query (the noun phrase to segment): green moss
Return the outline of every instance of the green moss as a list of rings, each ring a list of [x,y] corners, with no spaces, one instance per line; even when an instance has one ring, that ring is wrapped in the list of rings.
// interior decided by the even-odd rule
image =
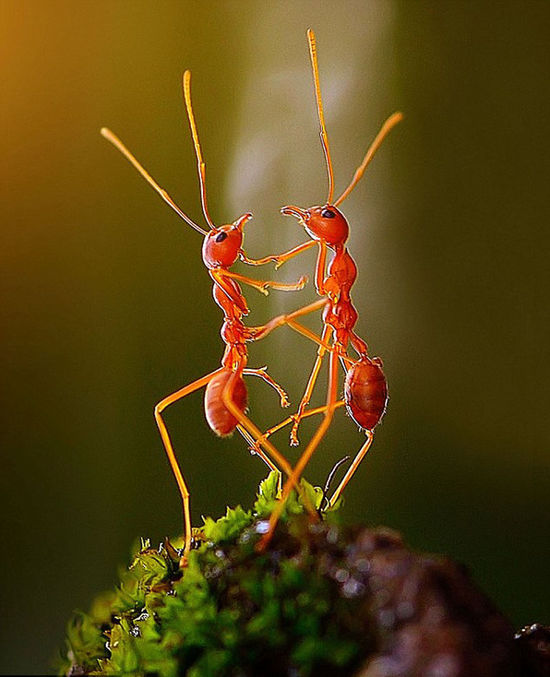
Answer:
[[[327,527],[311,524],[303,503],[319,508],[323,492],[302,481],[302,495],[291,494],[270,548],[265,553],[257,553],[254,547],[275,504],[278,488],[278,475],[274,472],[260,484],[257,499],[250,511],[238,506],[216,521],[206,517],[203,528],[194,531],[198,548],[191,551],[187,568],[179,570],[179,553],[168,541],[155,550],[147,540],[142,543],[128,570],[123,571],[118,589],[98,597],[88,614],[78,612],[68,625],[66,649],[59,674],[103,674],[176,676],[283,674],[345,674],[363,658],[369,643],[354,615],[354,600],[342,597],[334,580],[323,571],[323,559],[312,535]],[[335,545],[332,557],[338,559],[342,554]],[[335,520],[333,512],[325,518]]]

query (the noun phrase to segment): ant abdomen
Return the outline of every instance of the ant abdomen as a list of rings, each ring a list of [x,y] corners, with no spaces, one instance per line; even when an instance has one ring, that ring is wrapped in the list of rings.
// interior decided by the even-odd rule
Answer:
[[[234,376],[234,386],[230,394],[231,399],[240,411],[244,412],[247,405],[247,388],[241,375],[236,375],[230,368],[224,368],[210,380],[206,388],[204,402],[205,416],[210,427],[218,436],[223,437],[230,435],[235,429],[238,423],[237,419],[233,416],[224,404],[222,396],[230,378]]]
[[[379,423],[385,412],[388,398],[387,391],[387,382],[381,367],[381,361],[376,358],[363,358],[354,364],[347,372],[344,385],[344,396],[348,413],[359,427],[371,431]]]

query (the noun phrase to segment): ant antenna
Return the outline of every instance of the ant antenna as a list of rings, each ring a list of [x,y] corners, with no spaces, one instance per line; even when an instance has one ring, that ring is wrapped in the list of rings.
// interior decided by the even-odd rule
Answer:
[[[334,206],[338,206],[351,192],[363,175],[364,171],[370,163],[385,138],[389,133],[403,118],[402,112],[395,112],[385,121],[366,153],[362,163],[357,169],[350,183],[339,198],[335,201]]]
[[[206,195],[206,188],[205,165],[203,158],[194,115],[192,107],[190,85],[191,74],[189,70],[185,70],[183,77],[183,84],[185,103],[193,140],[198,165],[200,188],[201,202],[204,216],[210,228],[215,230],[215,226],[210,217],[208,210]]]
[[[309,50],[313,73],[315,91],[320,129],[320,136],[326,163],[328,176],[328,191],[327,204],[331,204],[334,190],[334,179],[328,139],[325,123],[321,94],[318,68],[316,42],[314,31],[311,28],[307,30],[307,35],[309,46]]]
[[[186,223],[203,235],[207,235],[207,232],[191,220],[176,204],[165,190],[160,187],[157,183],[116,135],[112,131],[107,128],[103,127],[100,131],[103,137],[109,141],[117,148],[164,200]]]

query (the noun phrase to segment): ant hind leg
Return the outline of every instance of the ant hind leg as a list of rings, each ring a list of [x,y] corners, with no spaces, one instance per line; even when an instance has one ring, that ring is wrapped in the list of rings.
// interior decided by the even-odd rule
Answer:
[[[191,536],[192,532],[190,512],[190,494],[175,455],[171,440],[165,423],[161,414],[171,404],[181,399],[202,387],[206,386],[215,375],[219,373],[221,368],[199,379],[170,395],[162,400],[155,406],[154,413],[155,418],[168,459],[179,489],[182,500],[184,517],[185,543],[183,552],[180,563],[182,567],[186,565],[186,561],[191,545]]]
[[[233,392],[238,378],[243,371],[236,370],[226,384],[222,392],[222,400],[224,405],[237,421],[237,426],[240,426],[248,434],[247,441],[251,440],[253,450],[256,451],[256,442],[262,437],[262,433],[257,427],[235,403],[233,399]],[[267,440],[262,440],[262,445],[269,460],[268,465],[277,463],[279,467],[274,469],[281,469],[289,477],[292,472],[292,468],[286,458]]]
[[[356,471],[361,462],[368,452],[374,438],[374,433],[367,429],[365,432],[367,438],[357,454],[342,480],[329,501],[329,507],[333,507],[340,497],[346,486]]]
[[[275,528],[284,508],[285,503],[288,496],[293,487],[297,486],[302,473],[309,461],[331,424],[337,403],[338,379],[338,355],[334,350],[329,357],[329,379],[326,409],[324,413],[324,419],[298,461],[291,475],[285,483],[281,498],[270,517],[268,530],[258,543],[257,548],[260,551],[265,550],[273,535]]]

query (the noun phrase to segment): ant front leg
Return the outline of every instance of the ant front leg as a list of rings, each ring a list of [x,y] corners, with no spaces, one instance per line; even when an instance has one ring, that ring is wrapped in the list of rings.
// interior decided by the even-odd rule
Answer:
[[[308,240],[308,241],[284,253],[277,255],[272,255],[259,259],[250,259],[242,249],[240,253],[240,259],[245,263],[249,265],[257,266],[272,262],[275,262],[275,269],[277,269],[293,257],[310,248],[316,244],[316,240]]]
[[[183,398],[189,394],[207,385],[222,369],[218,369],[186,386],[165,398],[155,406],[154,413],[155,418],[168,459],[179,489],[182,500],[184,519],[185,541],[184,549],[180,564],[183,568],[186,564],[187,557],[191,546],[191,536],[192,532],[190,512],[190,495],[175,455],[170,437],[166,426],[161,414],[171,404]]]
[[[216,275],[222,277],[224,276],[232,278],[240,282],[251,286],[267,296],[269,294],[268,289],[270,288],[282,291],[297,291],[304,288],[308,280],[307,276],[301,276],[299,280],[295,283],[283,283],[271,280],[256,280],[228,270],[225,269],[216,271]]]

